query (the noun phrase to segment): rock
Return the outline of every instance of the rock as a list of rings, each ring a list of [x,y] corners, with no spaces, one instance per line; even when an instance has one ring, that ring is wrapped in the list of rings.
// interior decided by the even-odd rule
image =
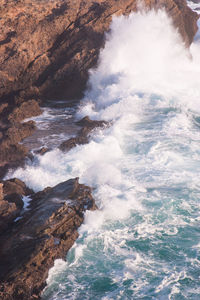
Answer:
[[[86,136],[76,136],[78,137],[71,138],[61,143],[61,145],[59,147],[60,150],[64,152],[70,151],[70,150],[78,145],[81,145],[86,144],[90,141],[89,140]]]
[[[18,99],[20,98],[16,98],[16,103],[4,105],[0,114],[0,117],[2,117],[3,122],[1,126],[2,130],[0,138],[0,178],[4,177],[8,169],[8,168],[12,168],[17,167],[24,164],[25,159],[29,153],[28,149],[23,145],[18,143],[24,139],[32,134],[35,129],[35,125],[34,121],[30,121],[23,123],[19,123],[24,119],[41,114],[41,110],[38,103],[34,100],[29,100],[26,102],[20,102],[23,101]]]
[[[37,153],[35,154],[43,155],[47,152],[51,150],[45,147],[43,147],[33,152]]]
[[[105,121],[100,121],[92,120],[87,116],[80,120],[81,121],[76,122],[76,124],[83,127],[84,128],[80,129],[76,137],[71,138],[61,143],[61,144],[59,147],[60,150],[64,152],[68,151],[75,147],[77,146],[75,145],[80,145],[87,144],[89,141],[89,135],[91,131],[95,128],[108,126],[109,123]]]
[[[18,123],[14,126],[8,128],[5,133],[5,137],[4,141],[8,142],[11,144],[15,144],[21,141],[32,134],[35,129],[35,122],[33,121],[28,121],[28,122],[21,124],[22,123]],[[9,139],[7,140],[6,141],[6,136]]]
[[[16,96],[22,97],[23,99],[33,97],[56,99],[74,99],[81,97],[87,81],[88,75],[88,70],[96,65],[100,48],[104,46],[104,32],[109,30],[113,14],[123,14],[127,15],[132,11],[137,11],[137,0],[110,0],[106,1],[98,0],[94,1],[88,0],[61,0],[47,1],[35,0],[34,2],[30,0],[18,1],[13,0],[7,1],[1,1],[0,16],[1,39],[0,42],[0,97],[4,103]],[[168,13],[172,18],[175,25],[178,29],[186,45],[189,46],[197,30],[197,26],[196,22],[198,17],[196,13],[191,11],[187,6],[186,0],[143,0],[147,8],[165,8]]]
[[[59,184],[53,188],[48,188],[43,191],[33,195],[29,211],[25,213],[23,219],[18,222],[7,235],[0,235],[0,241],[1,245],[0,266],[1,270],[0,275],[0,298],[5,300],[28,299],[36,299],[33,297],[39,297],[40,291],[44,288],[49,268],[53,266],[55,258],[65,258],[66,254],[78,236],[77,228],[82,224],[84,217],[84,211],[87,209],[97,209],[92,197],[90,188],[86,186],[79,184],[78,177]]]
[[[20,210],[16,207],[15,203],[9,203],[9,202],[4,200],[0,200],[0,234],[6,231],[9,226],[13,221],[15,218],[19,216]],[[1,252],[0,254],[1,256]]]
[[[28,154],[28,149],[22,145],[20,144],[13,144],[1,143],[0,146],[0,165],[1,167],[5,167],[7,165],[13,167],[21,165],[25,158]]]
[[[103,121],[92,120],[87,116],[83,118],[80,121],[76,122],[76,124],[82,127],[86,127],[92,129],[94,129],[96,127],[104,127],[109,124],[107,123],[109,122]]]
[[[3,200],[4,197],[3,192],[3,185],[4,184],[0,183],[0,201]]]
[[[0,105],[0,114],[8,107],[8,103],[4,103]]]
[[[9,180],[3,181],[3,186],[4,200],[8,201],[10,203],[15,203],[17,208],[22,209],[24,205],[23,199],[22,201],[23,196],[27,196],[33,194],[33,190],[29,189],[25,184],[24,182],[16,178],[14,178]]]
[[[13,112],[9,114],[8,119],[11,123],[15,124],[20,122],[25,119],[28,118],[40,115],[42,111],[37,101],[35,100],[28,100],[26,103],[26,101],[21,104],[12,111]]]
[[[33,193],[33,192],[34,191],[27,187],[25,183],[19,179],[15,178],[11,179],[3,181],[3,191],[4,195],[8,195],[12,193],[16,193],[22,195],[29,195]]]
[[[15,203],[10,203],[4,199],[3,185],[4,184],[0,183],[0,234],[7,229],[10,224],[16,217],[19,213],[19,209],[16,207]]]
[[[2,181],[0,184],[0,235],[4,231],[11,227],[13,224],[13,220],[20,215],[22,209],[24,205],[24,203],[22,199],[25,195],[27,196],[33,194],[33,191],[26,186],[25,183],[18,179],[14,178],[13,179]]]

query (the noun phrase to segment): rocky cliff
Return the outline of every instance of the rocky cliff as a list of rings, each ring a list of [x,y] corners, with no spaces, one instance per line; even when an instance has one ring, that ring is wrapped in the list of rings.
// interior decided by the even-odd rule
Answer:
[[[40,114],[40,110],[37,104],[43,99],[76,99],[82,96],[88,77],[88,70],[97,63],[99,51],[104,44],[104,33],[108,30],[113,15],[128,14],[132,11],[138,11],[137,3],[143,3],[147,9],[156,8],[164,8],[172,18],[181,35],[187,47],[192,41],[197,29],[196,23],[198,16],[188,8],[185,0],[144,0],[140,1],[134,0],[111,0],[107,1],[99,0],[94,1],[90,0],[56,0],[52,1],[44,0],[9,0],[0,0],[0,179],[4,176],[8,168],[18,166],[23,163],[24,159],[28,154],[28,149],[18,143],[33,132],[34,128],[33,122],[22,125],[20,123],[24,118]]]
[[[99,0],[94,1],[88,0],[9,0],[0,0],[0,145],[0,177],[4,175],[7,168],[19,166],[28,154],[28,150],[20,142],[34,131],[34,125],[32,121],[21,123],[24,119],[42,113],[38,104],[42,99],[78,99],[82,94],[87,81],[89,68],[94,67],[97,62],[100,49],[104,44],[104,32],[108,30],[113,14],[128,14],[132,11],[137,11],[137,0],[111,0],[107,1]],[[94,201],[91,195],[91,189],[78,183],[78,178],[60,184],[53,188],[48,188],[36,195],[17,179],[0,182],[0,299],[38,299],[41,290],[44,286],[48,271],[53,264],[54,258],[63,257],[74,242],[78,235],[77,229],[83,221],[83,214],[86,209],[96,209]],[[185,0],[144,0],[143,2],[147,9],[152,8],[164,8],[172,18],[182,37],[187,48],[191,44],[197,29],[196,23],[198,16],[187,7]],[[93,122],[86,117],[77,124],[82,126],[76,137],[66,141],[59,146],[62,151],[67,151],[78,144],[88,143],[89,132],[97,126],[106,126],[105,122]],[[32,201],[28,211],[23,210],[23,196],[31,196]],[[14,223],[18,217],[22,218]]]
[[[71,247],[78,236],[77,230],[84,220],[84,211],[88,209],[93,210],[97,208],[92,197],[90,188],[79,183],[77,178],[59,184],[52,188],[47,188],[43,191],[35,194],[29,190],[32,200],[28,211],[21,211],[21,218],[15,225],[10,227],[0,235],[0,299],[9,300],[29,300],[38,298],[41,290],[44,288],[49,268],[53,266],[55,258],[64,258],[67,252]],[[13,184],[14,191],[17,187],[18,193],[28,193],[23,183],[13,180],[4,183],[5,191],[7,185]],[[4,200],[0,199],[0,206],[2,202],[8,202]]]
[[[137,11],[137,0],[111,0],[107,1],[99,0],[78,0],[74,1],[70,0],[56,0],[52,1],[42,0],[25,0],[11,1],[1,0],[0,17],[0,28],[1,32],[0,43],[0,98],[7,101],[15,95],[25,97],[38,96],[44,98],[48,97],[52,99],[61,98],[75,98],[81,96],[83,90],[87,79],[87,71],[96,64],[99,51],[104,43],[104,32],[108,30],[113,14],[128,14],[132,11]],[[196,21],[198,16],[188,8],[185,0],[142,0],[147,8],[165,8],[173,20],[175,25],[179,30],[187,46],[191,43],[196,32],[197,28]]]

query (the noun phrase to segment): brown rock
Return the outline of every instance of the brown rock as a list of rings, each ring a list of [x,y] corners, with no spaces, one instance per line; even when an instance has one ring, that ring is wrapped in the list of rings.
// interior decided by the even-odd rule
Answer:
[[[4,197],[3,192],[3,185],[4,184],[0,183],[0,201],[3,200]]]
[[[12,193],[16,193],[22,195],[29,195],[34,192],[26,186],[24,182],[19,179],[15,178],[11,179],[8,180],[4,181],[3,182],[3,189],[4,195],[8,195]]]
[[[0,134],[0,179],[6,174],[8,168],[12,168],[17,167],[23,164],[25,159],[29,152],[25,146],[18,144],[20,142],[24,139],[32,134],[35,129],[35,125],[34,121],[30,121],[23,123],[19,123],[24,119],[41,114],[41,110],[36,100],[30,100],[21,103],[20,98],[16,98],[16,103],[10,103],[3,108],[2,115],[3,124],[0,123],[0,127],[2,127],[2,130]]]
[[[87,116],[83,118],[80,121],[76,122],[76,124],[82,127],[86,127],[92,129],[96,128],[97,127],[104,127],[109,124],[107,123],[109,122],[103,121],[92,120]]]
[[[19,210],[16,206],[15,203],[9,203],[8,201],[2,200],[0,202],[0,234],[6,230],[13,221],[19,214],[20,211]]]
[[[24,203],[22,199],[23,196],[33,194],[33,191],[26,186],[25,183],[18,179],[14,178],[13,179],[7,180],[0,183],[0,234],[4,231],[6,230],[13,225],[13,220],[20,215],[22,209],[24,205]]]
[[[17,208],[22,209],[24,205],[24,203],[22,199],[23,196],[27,196],[33,194],[33,190],[29,189],[25,184],[24,182],[16,178],[14,178],[9,180],[3,181],[3,186],[4,200],[8,201],[10,203],[15,203]]]
[[[75,145],[80,145],[87,144],[89,141],[89,135],[91,131],[95,128],[108,126],[109,124],[108,122],[104,121],[100,121],[92,120],[87,116],[80,120],[81,121],[76,122],[77,125],[82,126],[83,126],[79,131],[76,137],[71,138],[61,143],[61,144],[59,147],[60,150],[64,152],[68,151],[75,147],[77,146]]]
[[[19,210],[16,206],[15,203],[10,203],[4,199],[3,185],[4,184],[0,183],[0,234],[8,228],[8,227],[12,222],[18,215],[19,214]]]
[[[8,120],[12,123],[18,123],[25,119],[26,118],[28,118],[40,115],[41,114],[41,110],[37,101],[35,100],[29,100],[25,102],[24,102],[18,107],[15,108],[12,113],[8,116]]]
[[[30,211],[24,214],[24,218],[15,225],[9,234],[0,236],[1,249],[0,264],[1,271],[0,276],[0,298],[5,300],[28,299],[35,299],[34,297],[39,296],[41,289],[44,288],[49,268],[53,266],[55,258],[65,258],[66,254],[78,236],[77,228],[82,224],[84,211],[87,209],[97,209],[92,197],[90,188],[80,184],[77,178],[59,184],[53,188],[48,188],[34,196],[30,206]]]
[[[18,123],[14,126],[8,128],[4,136],[8,138],[8,140],[6,139],[5,139],[7,143],[9,141],[10,144],[15,144],[21,141],[32,134],[35,129],[35,122],[33,121],[28,121],[28,122],[21,124],[22,123]]]
[[[45,147],[43,147],[41,148],[40,149],[35,151],[36,155],[37,154],[43,155],[47,152],[51,150]]]
[[[22,145],[20,144],[9,144],[1,143],[0,146],[0,167],[5,167],[7,164],[14,167],[14,166],[18,166],[23,162],[25,158],[28,154],[28,149]]]

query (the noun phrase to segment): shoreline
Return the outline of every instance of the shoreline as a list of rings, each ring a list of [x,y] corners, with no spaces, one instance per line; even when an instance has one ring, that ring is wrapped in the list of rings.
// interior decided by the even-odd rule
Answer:
[[[3,246],[1,250],[1,266],[3,270],[0,286],[0,295],[5,299],[31,299],[40,299],[40,292],[44,288],[48,271],[56,258],[64,257],[78,236],[77,229],[82,223],[84,219],[84,210],[89,209],[96,209],[91,188],[78,183],[78,179],[72,179],[59,184],[52,188],[47,188],[41,192],[25,191],[27,187],[13,179],[15,183],[2,181],[0,202],[2,211],[11,213],[4,220],[8,220],[8,228],[0,236]],[[1,141],[1,155],[1,174],[2,179],[9,168],[16,168],[25,164],[25,158],[30,156],[30,152],[21,142],[35,131],[35,125],[32,121],[21,123],[24,119],[39,115],[41,111],[38,104],[38,100],[43,98],[42,94],[52,82],[47,76],[47,80],[39,92],[35,86],[24,87],[22,83],[26,81],[26,77],[20,78],[19,85],[13,86],[11,96],[4,95],[0,98],[4,101],[0,107],[0,113],[3,121],[1,125],[2,132]],[[103,44],[104,31],[108,30],[113,11],[127,14],[136,9],[135,1],[127,1],[123,11],[119,3],[114,5],[112,0],[110,9],[100,5],[91,8],[91,16],[95,20],[99,18],[98,23],[109,16],[106,26],[100,25],[100,33],[95,36],[95,50],[91,51],[88,63],[86,53],[88,45],[83,44],[86,48],[80,55],[74,54],[80,62],[83,58],[86,64],[83,75],[80,69],[71,76],[72,81],[77,81],[76,75],[80,80],[78,90],[82,96],[88,76],[88,69],[96,64],[99,51]],[[105,122],[91,125],[92,120],[86,120],[87,125],[82,124],[80,131],[76,137],[66,141],[62,150],[67,151],[78,144],[87,143],[89,132],[97,126],[105,126]],[[58,69],[54,65],[56,72],[52,66],[46,66],[46,57],[39,56],[29,63],[30,75],[35,72],[39,71],[38,75],[42,76],[40,73],[41,63],[56,77]],[[188,46],[195,34],[195,23],[198,17],[194,12],[187,21],[191,27],[186,36],[185,42]],[[21,202],[23,193],[32,198],[29,211],[25,212],[22,219],[17,222],[12,222],[21,215],[23,207]],[[57,60],[64,47],[68,46],[69,37],[61,34],[61,47],[58,51],[58,39],[55,50],[56,55],[53,59]],[[73,200],[75,204],[71,206],[62,201],[58,203],[53,201],[55,196]],[[48,225],[39,223],[38,211],[45,211],[45,219]],[[77,96],[72,83],[72,90],[67,86],[65,90],[70,90],[66,97]],[[66,7],[60,6],[59,11],[54,11],[55,16],[62,17],[61,8],[66,12]],[[25,254],[25,262],[19,254],[22,249],[29,249]],[[53,232],[50,229],[52,221],[57,222]],[[3,188],[6,184],[10,185],[7,195]],[[12,44],[13,35],[7,37],[6,41]],[[184,29],[182,24],[176,24],[183,33]],[[11,268],[6,274],[5,270],[8,264]],[[16,86],[20,87],[21,91],[16,91]],[[11,260],[18,256],[18,264],[16,264],[17,259]],[[65,76],[60,80],[61,86],[63,80]],[[28,223],[30,229],[25,229]],[[38,285],[34,284],[37,278]],[[32,95],[34,100],[29,100]],[[80,17],[79,22],[83,22]],[[62,62],[57,62],[59,66]],[[45,97],[49,94],[44,93]],[[22,261],[23,265],[19,267]]]

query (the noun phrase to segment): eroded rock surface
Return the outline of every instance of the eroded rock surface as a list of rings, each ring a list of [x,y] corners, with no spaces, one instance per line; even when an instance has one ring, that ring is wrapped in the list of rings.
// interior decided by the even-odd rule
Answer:
[[[78,132],[77,136],[75,137],[73,137],[61,143],[61,144],[59,147],[60,150],[64,152],[66,152],[79,145],[87,144],[89,141],[89,136],[92,130],[96,128],[104,128],[109,125],[109,123],[105,121],[100,121],[92,120],[87,116],[80,120],[81,121],[76,122],[77,125],[82,127]]]
[[[77,228],[82,224],[84,217],[84,211],[88,209],[96,210],[96,206],[92,197],[90,188],[86,186],[79,184],[78,177],[59,184],[53,188],[47,188],[43,191],[32,195],[32,200],[28,211],[23,215],[23,219],[18,222],[4,234],[0,236],[0,294],[0,298],[6,300],[14,300],[19,299],[21,300],[34,299],[38,297],[42,288],[44,288],[49,268],[53,266],[55,258],[65,258],[66,254],[78,236]]]
[[[10,105],[6,104],[2,104],[0,107],[0,169],[0,179],[4,176],[6,172],[9,167],[16,167],[23,163],[24,159],[29,153],[27,148],[23,145],[18,143],[25,138],[32,134],[35,129],[35,123],[32,121],[21,123],[23,120],[32,116],[36,116],[40,114],[41,110],[37,101],[35,100],[29,100],[25,102],[19,102],[19,97],[14,104]]]
[[[23,196],[27,196],[33,194],[33,191],[26,186],[25,183],[20,180],[16,178],[14,178],[9,180],[5,180],[0,183],[0,235],[11,226],[14,225],[13,222],[17,217],[19,217],[24,206],[23,197]]]

